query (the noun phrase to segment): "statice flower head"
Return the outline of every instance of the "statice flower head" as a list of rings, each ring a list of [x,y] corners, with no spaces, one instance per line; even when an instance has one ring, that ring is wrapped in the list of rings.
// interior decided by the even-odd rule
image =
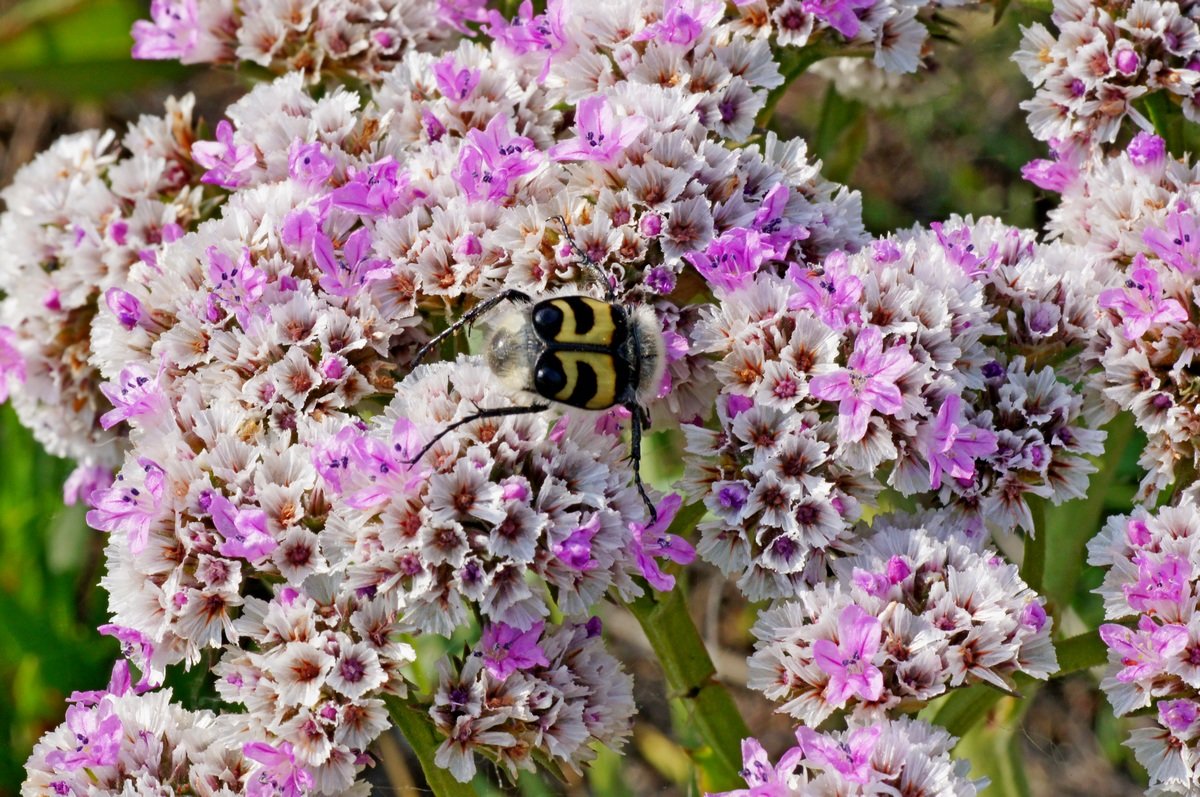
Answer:
[[[450,771],[459,782],[469,782],[476,772],[475,755],[486,755],[515,775],[517,768],[529,768],[533,755],[542,755],[575,771],[596,755],[593,745],[600,744],[618,750],[632,731],[632,681],[615,658],[605,650],[597,619],[565,621],[560,625],[536,629],[543,636],[536,648],[538,654],[498,676],[492,668],[487,649],[476,649],[462,664],[441,667],[439,684],[430,713],[439,732],[446,737],[437,750],[436,763]]]
[[[948,513],[934,517],[878,517],[870,530],[863,529],[860,552],[834,561],[832,580],[806,589],[763,613],[755,627],[756,651],[751,658],[750,686],[782,704],[780,710],[815,728],[836,710],[845,709],[865,722],[886,710],[923,703],[953,687],[981,680],[1006,690],[1013,689],[1012,675],[1019,672],[1042,680],[1058,669],[1050,639],[1050,621],[1040,609],[1041,600],[1020,580],[1015,568],[990,551],[976,552],[977,542],[962,533]]]
[[[968,777],[970,763],[966,760],[954,760],[949,753],[958,741],[944,730],[919,720],[901,717],[896,719],[884,718],[868,723],[852,719],[845,730],[823,733],[803,725],[795,728],[796,746],[785,751],[773,765],[759,741],[753,738],[742,740],[743,768],[739,773],[749,788],[719,793],[708,793],[707,797],[791,797],[814,794],[841,794],[916,793],[946,797],[973,797],[987,784],[986,780],[973,780]]]

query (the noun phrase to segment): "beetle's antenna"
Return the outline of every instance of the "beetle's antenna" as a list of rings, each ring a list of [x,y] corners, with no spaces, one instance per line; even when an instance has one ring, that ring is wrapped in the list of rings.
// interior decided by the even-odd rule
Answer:
[[[550,219],[558,222],[561,227],[565,239],[576,256],[580,259],[582,266],[592,272],[593,276],[599,280],[604,288],[606,300],[610,303],[615,302],[616,296],[615,291],[612,285],[610,275],[601,268],[598,263],[590,257],[586,251],[581,248],[570,233],[565,217],[557,214]]]
[[[458,320],[436,335],[420,348],[414,356],[411,367],[415,368],[427,355],[445,339],[465,326],[469,325],[482,316],[486,314],[500,304],[506,302],[528,302],[532,299],[526,294],[518,290],[508,289],[480,303],[465,314]]]

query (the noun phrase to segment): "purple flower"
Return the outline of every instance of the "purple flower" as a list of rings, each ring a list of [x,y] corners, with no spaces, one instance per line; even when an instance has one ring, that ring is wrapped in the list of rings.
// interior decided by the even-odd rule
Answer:
[[[132,35],[135,41],[131,54],[134,59],[152,60],[175,59],[186,60],[196,47],[200,32],[197,0],[152,0],[150,8],[151,21],[140,20],[133,22]]]
[[[408,174],[399,172],[399,165],[391,156],[387,156],[363,170],[355,170],[346,182],[331,194],[332,205],[362,215],[376,217],[391,211],[396,203],[421,195],[410,190]]]
[[[1031,628],[1036,632],[1040,632],[1047,622],[1048,617],[1045,609],[1039,601],[1035,600],[1031,600],[1024,607],[1021,614],[1021,623],[1026,626]]]
[[[46,763],[51,769],[72,771],[85,767],[104,767],[116,764],[119,756],[124,729],[120,719],[114,712],[111,700],[105,700],[94,706],[77,704],[70,707],[66,714],[66,726],[74,735],[75,747],[68,751],[53,751],[46,756]]]
[[[295,138],[290,148],[288,164],[289,168],[289,177],[302,185],[311,186],[322,184],[326,182],[335,169],[335,163],[332,157],[324,154],[322,145],[318,142],[305,142],[299,138]]]
[[[545,81],[554,57],[569,43],[565,27],[565,10],[562,0],[549,0],[544,14],[534,15],[531,0],[523,0],[516,17],[509,23],[499,11],[490,11],[485,33],[499,45],[518,55],[534,52],[546,53],[546,58],[538,80]]]
[[[804,12],[812,15],[830,26],[847,38],[852,38],[858,35],[860,24],[854,10],[869,8],[874,4],[874,0],[805,0],[801,7]]]
[[[808,309],[834,330],[842,330],[850,323],[859,323],[862,292],[862,281],[852,273],[845,252],[835,251],[828,256],[820,273],[814,272],[795,264],[789,266],[788,275],[797,286],[797,292],[788,298],[788,310]]]
[[[165,476],[163,469],[154,462],[146,458],[136,460],[143,470],[144,475],[142,487],[132,487],[127,485],[123,476],[119,476],[111,487],[93,494],[93,509],[86,514],[86,522],[94,529],[111,532],[123,531],[128,535],[130,550],[135,554],[144,549],[147,542],[151,522],[157,518],[164,490]]]
[[[667,0],[662,18],[641,31],[634,37],[634,41],[654,40],[683,47],[690,47],[701,35],[705,27],[718,18],[722,13],[724,4],[718,0]]]
[[[202,506],[206,505],[217,531],[224,539],[218,549],[222,556],[243,558],[252,563],[260,562],[275,550],[277,543],[269,531],[266,513],[260,509],[240,509],[221,493],[210,491],[200,498]]]
[[[969,276],[974,277],[985,273],[999,253],[999,242],[994,242],[986,255],[981,257],[977,252],[971,234],[971,229],[965,225],[947,233],[941,223],[935,222],[930,224],[947,258]]]
[[[257,156],[254,146],[249,144],[239,145],[234,142],[234,129],[228,120],[222,120],[218,125],[216,131],[217,141],[200,141],[192,144],[192,154],[196,163],[208,170],[201,178],[201,182],[228,188],[236,188],[246,183],[249,179],[248,172],[257,165]]]
[[[665,266],[655,266],[647,271],[644,280],[646,287],[650,290],[658,294],[663,295],[669,294],[676,288],[677,278],[674,272],[669,268]]]
[[[834,770],[849,782],[863,784],[868,783],[872,771],[871,758],[883,729],[878,726],[862,727],[849,731],[844,741],[839,741],[802,725],[795,731],[805,758],[816,768]]]
[[[491,675],[502,680],[518,670],[526,670],[536,666],[548,667],[550,663],[538,643],[544,627],[544,622],[537,622],[529,629],[523,632],[505,623],[493,623],[484,630],[476,650],[478,655],[482,655],[485,666]]]
[[[1125,287],[1105,290],[1099,295],[1099,307],[1116,310],[1122,319],[1122,333],[1128,340],[1137,340],[1153,326],[1186,321],[1189,315],[1176,299],[1164,299],[1157,270],[1145,264],[1145,258],[1140,255],[1135,258],[1135,268],[1126,280]],[[1146,230],[1147,237],[1152,230]]]
[[[151,664],[155,651],[155,646],[149,638],[136,629],[112,624],[98,626],[97,631],[102,635],[111,636],[117,639],[121,646],[122,655],[131,660],[142,671],[142,677],[134,689],[138,693],[157,687],[159,684],[154,683],[151,676]]]
[[[371,508],[399,496],[405,496],[423,481],[423,473],[408,461],[422,448],[422,437],[414,424],[406,418],[399,418],[394,425],[390,447],[377,439],[365,435],[358,427],[348,426],[314,452],[314,463],[317,471],[335,494],[349,493],[345,499],[347,505],[357,509]]]
[[[852,580],[853,584],[874,597],[883,597],[895,585],[901,583],[911,575],[913,569],[902,556],[896,555],[890,557],[883,573],[874,573],[855,567],[852,573]]]
[[[110,487],[114,479],[114,475],[111,468],[99,465],[81,464],[74,469],[65,482],[63,488],[63,502],[68,505],[74,505],[81,500],[90,504],[90,497],[94,492]]]
[[[432,67],[439,89],[444,96],[453,103],[458,103],[467,99],[477,86],[480,81],[481,73],[479,69],[459,68],[454,56],[450,54],[435,62]]]
[[[777,765],[772,765],[761,743],[756,738],[747,738],[742,741],[743,768],[738,772],[750,788],[720,793],[710,793],[705,797],[791,797],[795,792],[791,787],[790,781],[800,763],[803,753],[800,747],[793,747],[781,757]]]
[[[824,692],[825,701],[836,708],[841,708],[852,695],[866,701],[878,700],[883,691],[882,672],[871,662],[881,644],[882,625],[879,620],[856,605],[850,603],[840,614],[838,620],[838,645],[827,639],[817,640],[812,647],[814,663],[830,677]]]
[[[99,389],[115,408],[101,415],[99,422],[105,431],[118,423],[129,419],[146,415],[158,415],[164,413],[168,407],[167,400],[159,381],[159,375],[151,376],[141,365],[134,363],[122,369],[116,384],[110,382],[100,383]]]
[[[747,282],[772,255],[773,247],[765,243],[762,235],[755,230],[739,227],[730,230],[710,242],[704,252],[688,252],[683,258],[694,267],[713,285],[727,291],[733,291]]]
[[[246,779],[246,797],[305,797],[315,782],[313,776],[302,765],[298,764],[291,743],[282,741],[278,747],[262,742],[246,743],[242,750],[244,756],[263,765],[261,770]]]
[[[1176,735],[1184,734],[1195,725],[1200,716],[1200,708],[1195,701],[1184,699],[1161,701],[1158,705],[1159,721],[1161,725]]]
[[[313,256],[323,273],[318,283],[322,288],[335,295],[345,297],[353,296],[367,283],[387,278],[391,271],[389,264],[385,261],[368,257],[372,248],[371,232],[365,228],[359,228],[348,236],[342,247],[342,260],[335,255],[333,241],[321,231],[314,232],[312,244]]]
[[[0,326],[0,403],[7,401],[9,394],[10,380],[23,384],[26,380],[26,368],[25,361],[16,344],[17,337],[15,332],[10,326]]]
[[[1187,592],[1187,587],[1191,579],[1191,567],[1186,558],[1178,555],[1168,555],[1160,561],[1144,553],[1139,553],[1133,560],[1138,567],[1138,581],[1122,586],[1127,601],[1132,608],[1140,612],[1150,612],[1158,603],[1165,602],[1180,606]]]
[[[437,13],[439,21],[453,28],[463,34],[471,34],[470,29],[466,27],[465,22],[481,23],[487,20],[486,0],[438,0],[438,8]]]
[[[542,156],[531,139],[512,134],[510,118],[503,114],[496,114],[483,131],[476,129],[469,131],[460,151],[460,160],[452,175],[469,199],[499,202],[509,197],[512,182],[536,170],[541,164]]]
[[[1139,132],[1131,141],[1126,151],[1131,163],[1139,167],[1157,166],[1166,160],[1166,147],[1165,140],[1151,133],[1145,132]]]
[[[847,368],[833,373],[814,376],[810,382],[810,392],[819,399],[840,401],[838,435],[843,442],[856,442],[865,435],[872,408],[885,415],[895,415],[902,407],[901,393],[895,383],[915,362],[904,345],[895,345],[886,352],[882,352],[882,334],[878,327],[868,326],[859,331]]]
[[[232,311],[240,324],[246,327],[264,293],[267,277],[265,272],[252,266],[249,248],[243,248],[238,263],[234,264],[231,258],[213,246],[209,246],[206,251],[209,261],[209,278],[214,287],[210,297],[211,309],[223,304]],[[215,322],[220,318],[209,318]]]
[[[1160,259],[1185,274],[1190,274],[1200,268],[1200,233],[1195,216],[1186,205],[1180,205],[1179,209],[1171,211],[1167,216],[1166,229],[1148,228],[1143,232],[1143,240]]]
[[[598,564],[591,556],[591,544],[593,538],[600,528],[600,515],[596,513],[591,515],[587,522],[576,528],[564,541],[554,544],[553,549],[554,555],[567,567],[580,572],[594,569]]]
[[[108,307],[116,317],[119,323],[127,330],[131,330],[140,323],[144,315],[144,311],[140,301],[130,293],[118,287],[111,287],[105,293],[105,301]]]
[[[1165,671],[1167,659],[1183,651],[1188,646],[1189,636],[1186,626],[1175,624],[1158,625],[1151,617],[1143,615],[1139,621],[1138,631],[1118,624],[1102,624],[1099,629],[1099,635],[1108,647],[1111,657],[1114,653],[1124,667],[1116,676],[1118,681],[1125,683],[1141,680],[1152,679]]]
[[[810,235],[809,230],[801,225],[787,224],[783,215],[792,192],[790,187],[783,183],[779,183],[769,190],[763,199],[752,222],[752,227],[763,235],[763,243],[772,249],[771,258],[777,260],[783,260],[787,258],[792,243],[799,240],[806,240]]]
[[[968,424],[964,416],[964,406],[960,396],[952,394],[945,399],[932,423],[924,425],[918,438],[922,451],[930,465],[930,487],[935,490],[940,487],[943,473],[955,479],[966,480],[973,478],[975,471],[974,460],[995,453],[998,448],[998,439],[995,432]]]
[[[611,165],[628,145],[634,141],[648,125],[648,120],[641,116],[629,116],[618,119],[605,95],[596,94],[581,100],[576,107],[575,122],[576,138],[554,145],[548,152],[549,159],[556,161],[589,160]]]
[[[663,572],[656,559],[665,558],[682,565],[689,564],[695,557],[695,550],[682,538],[666,531],[682,504],[682,497],[673,493],[664,497],[656,506],[657,521],[649,525],[635,522],[628,525],[634,536],[632,544],[637,563],[642,573],[653,588],[659,591],[670,591],[674,586],[676,578]]]

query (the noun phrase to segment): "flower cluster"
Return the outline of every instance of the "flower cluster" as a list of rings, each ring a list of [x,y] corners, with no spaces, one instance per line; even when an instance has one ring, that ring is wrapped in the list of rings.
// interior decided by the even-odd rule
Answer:
[[[758,35],[771,36],[783,47],[803,47],[857,50],[873,55],[873,66],[888,73],[910,73],[918,70],[931,49],[929,38],[934,15],[941,9],[972,5],[974,0],[937,0],[903,3],[892,0],[734,0],[740,16],[740,23]],[[714,8],[719,12],[721,4],[694,0],[692,13],[704,13],[705,9]],[[673,7],[688,8],[683,0],[667,2],[668,14]]]
[[[1013,58],[1036,90],[1035,96],[1020,105],[1029,112],[1028,124],[1036,139],[1099,147],[1115,140],[1127,115],[1144,130],[1152,130],[1150,122],[1135,108],[1133,102],[1163,91],[1170,102],[1181,102],[1184,115],[1193,122],[1199,118],[1194,97],[1200,78],[1196,60],[1200,52],[1200,33],[1191,2],[1144,0],[1127,3],[1055,0],[1052,21],[1057,30],[1057,36],[1038,22],[1026,29],[1022,44]]]
[[[945,731],[919,720],[901,717],[866,724],[852,720],[846,730],[821,733],[803,725],[796,730],[797,745],[789,749],[773,765],[758,739],[748,738],[742,742],[743,764],[741,775],[749,788],[710,795],[706,797],[799,797],[803,795],[831,795],[920,794],[935,797],[973,797],[988,784],[986,779],[973,780],[968,777],[969,761],[951,759],[950,752],[958,740]]]
[[[839,251],[812,265],[792,263],[785,278],[763,270],[719,292],[720,303],[702,308],[692,348],[721,358],[713,370],[720,384],[716,429],[687,425],[688,469],[682,486],[693,500],[703,500],[714,516],[701,524],[700,553],[727,573],[739,573],[739,585],[751,598],[780,597],[823,577],[822,557],[828,550],[844,548],[861,504],[887,483],[906,494],[925,494],[930,504],[954,506],[970,530],[1033,528],[1026,496],[1039,495],[1057,503],[1083,495],[1092,468],[1083,455],[1099,453],[1103,436],[1083,426],[1083,398],[1045,363],[1082,346],[1090,327],[1087,274],[1068,275],[1070,261],[1053,251],[1041,256],[1029,235],[991,220],[956,219],[877,241],[849,256]]]
[[[1100,635],[1108,648],[1109,668],[1100,685],[1118,716],[1152,706],[1157,709],[1157,725],[1135,730],[1126,743],[1149,773],[1152,788],[1163,794],[1190,794],[1200,788],[1200,769],[1197,744],[1200,734],[1200,626],[1196,619],[1196,597],[1200,580],[1195,550],[1200,536],[1200,510],[1193,497],[1183,496],[1178,504],[1152,513],[1140,508],[1131,515],[1113,516],[1088,546],[1090,564],[1108,568],[1098,592],[1104,599],[1105,617],[1111,622],[1100,627]]]
[[[0,216],[0,384],[0,400],[10,395],[18,416],[49,452],[89,465],[110,467],[119,462],[123,445],[110,412],[112,405],[100,387],[102,378],[92,361],[97,313],[114,315],[123,335],[137,326],[155,324],[123,290],[132,267],[154,268],[163,245],[180,237],[200,216],[201,195],[191,154],[194,132],[191,96],[167,102],[163,116],[144,116],[131,126],[118,146],[113,135],[91,131],[63,137],[18,172],[13,183],[0,194],[8,209]]]
[[[545,629],[540,622],[524,633],[502,624],[487,627],[474,651],[459,665],[442,666],[439,684],[430,713],[438,730],[447,737],[437,750],[437,762],[462,782],[469,782],[476,770],[474,756],[480,752],[507,768],[515,776],[517,769],[533,769],[535,754],[579,772],[580,765],[595,758],[597,742],[618,750],[630,732],[633,713],[632,681],[615,658],[604,649],[599,617],[580,622],[566,621],[560,626]]]
[[[143,692],[131,687],[128,668],[119,663],[106,690],[72,694],[64,723],[44,735],[30,756],[21,794],[27,797],[74,794],[110,795],[178,793],[300,796],[313,784],[312,775],[297,762],[287,744],[277,747],[255,739],[236,715],[216,715],[208,711],[191,712],[172,702],[171,689]]]
[[[1013,688],[1011,676],[1018,672],[1043,680],[1058,668],[1050,638],[1051,622],[1040,600],[1017,575],[1017,568],[990,551],[975,552],[951,520],[883,516],[859,540],[861,552],[834,561],[835,580],[802,591],[762,613],[754,629],[756,652],[750,657],[750,686],[783,705],[779,709],[815,728],[837,710],[847,709],[864,718],[878,719],[884,712],[922,705],[953,687],[983,680],[1007,691]]]
[[[325,77],[376,80],[412,50],[435,50],[447,44],[459,31],[466,33],[465,22],[482,22],[484,0],[323,0],[319,2],[281,3],[264,0],[153,0],[150,7],[151,19],[134,22],[132,33],[135,42],[132,52],[134,59],[176,59],[185,64],[251,62],[277,73],[299,73],[315,81]]]

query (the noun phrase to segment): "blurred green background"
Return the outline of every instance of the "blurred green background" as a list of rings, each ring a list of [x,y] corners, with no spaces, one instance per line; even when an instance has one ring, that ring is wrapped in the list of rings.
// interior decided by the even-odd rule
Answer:
[[[1035,13],[1012,7],[995,27],[990,9],[955,14],[957,46],[939,45],[936,67],[883,108],[838,96],[823,79],[810,75],[798,79],[776,111],[773,127],[783,136],[804,136],[830,176],[862,190],[867,226],[876,233],[940,219],[951,213],[995,214],[1012,223],[1031,227],[1043,219],[1049,201],[1020,179],[1020,166],[1045,152],[1028,134],[1018,103],[1031,91],[1009,58],[1020,38],[1018,26],[1037,18]],[[61,721],[70,691],[102,687],[118,647],[93,629],[105,620],[105,596],[96,585],[101,574],[101,535],[85,528],[82,507],[63,508],[60,487],[72,465],[43,454],[6,405],[0,413],[0,795],[17,794],[23,763],[36,737]],[[0,186],[7,185],[16,169],[61,134],[90,127],[115,127],[159,108],[167,95],[195,91],[200,114],[212,123],[245,83],[236,73],[129,60],[131,22],[147,15],[148,4],[129,0],[34,0],[0,4]],[[1043,688],[1024,719],[997,713],[1006,751],[1017,751],[1020,771],[992,792],[1099,797],[1141,793],[1129,774],[1134,767],[1120,741],[1128,729],[1113,718],[1088,675]],[[480,783],[480,793],[637,795],[689,793],[687,761],[676,744],[688,738],[687,719],[674,714],[635,622],[615,614],[606,625],[636,678],[641,717],[629,757],[603,754],[588,781],[550,787],[529,776],[504,791]],[[692,577],[692,606],[724,678],[731,683],[751,726],[787,734],[789,725],[743,688],[751,611],[713,571],[697,566]],[[387,793],[418,793],[394,738],[382,739],[377,777],[392,787]],[[667,436],[654,436],[660,475],[679,465]],[[1095,599],[1084,591],[1099,580],[1085,573],[1076,596],[1078,613],[1092,621]],[[974,748],[981,757],[992,757],[996,750]]]

